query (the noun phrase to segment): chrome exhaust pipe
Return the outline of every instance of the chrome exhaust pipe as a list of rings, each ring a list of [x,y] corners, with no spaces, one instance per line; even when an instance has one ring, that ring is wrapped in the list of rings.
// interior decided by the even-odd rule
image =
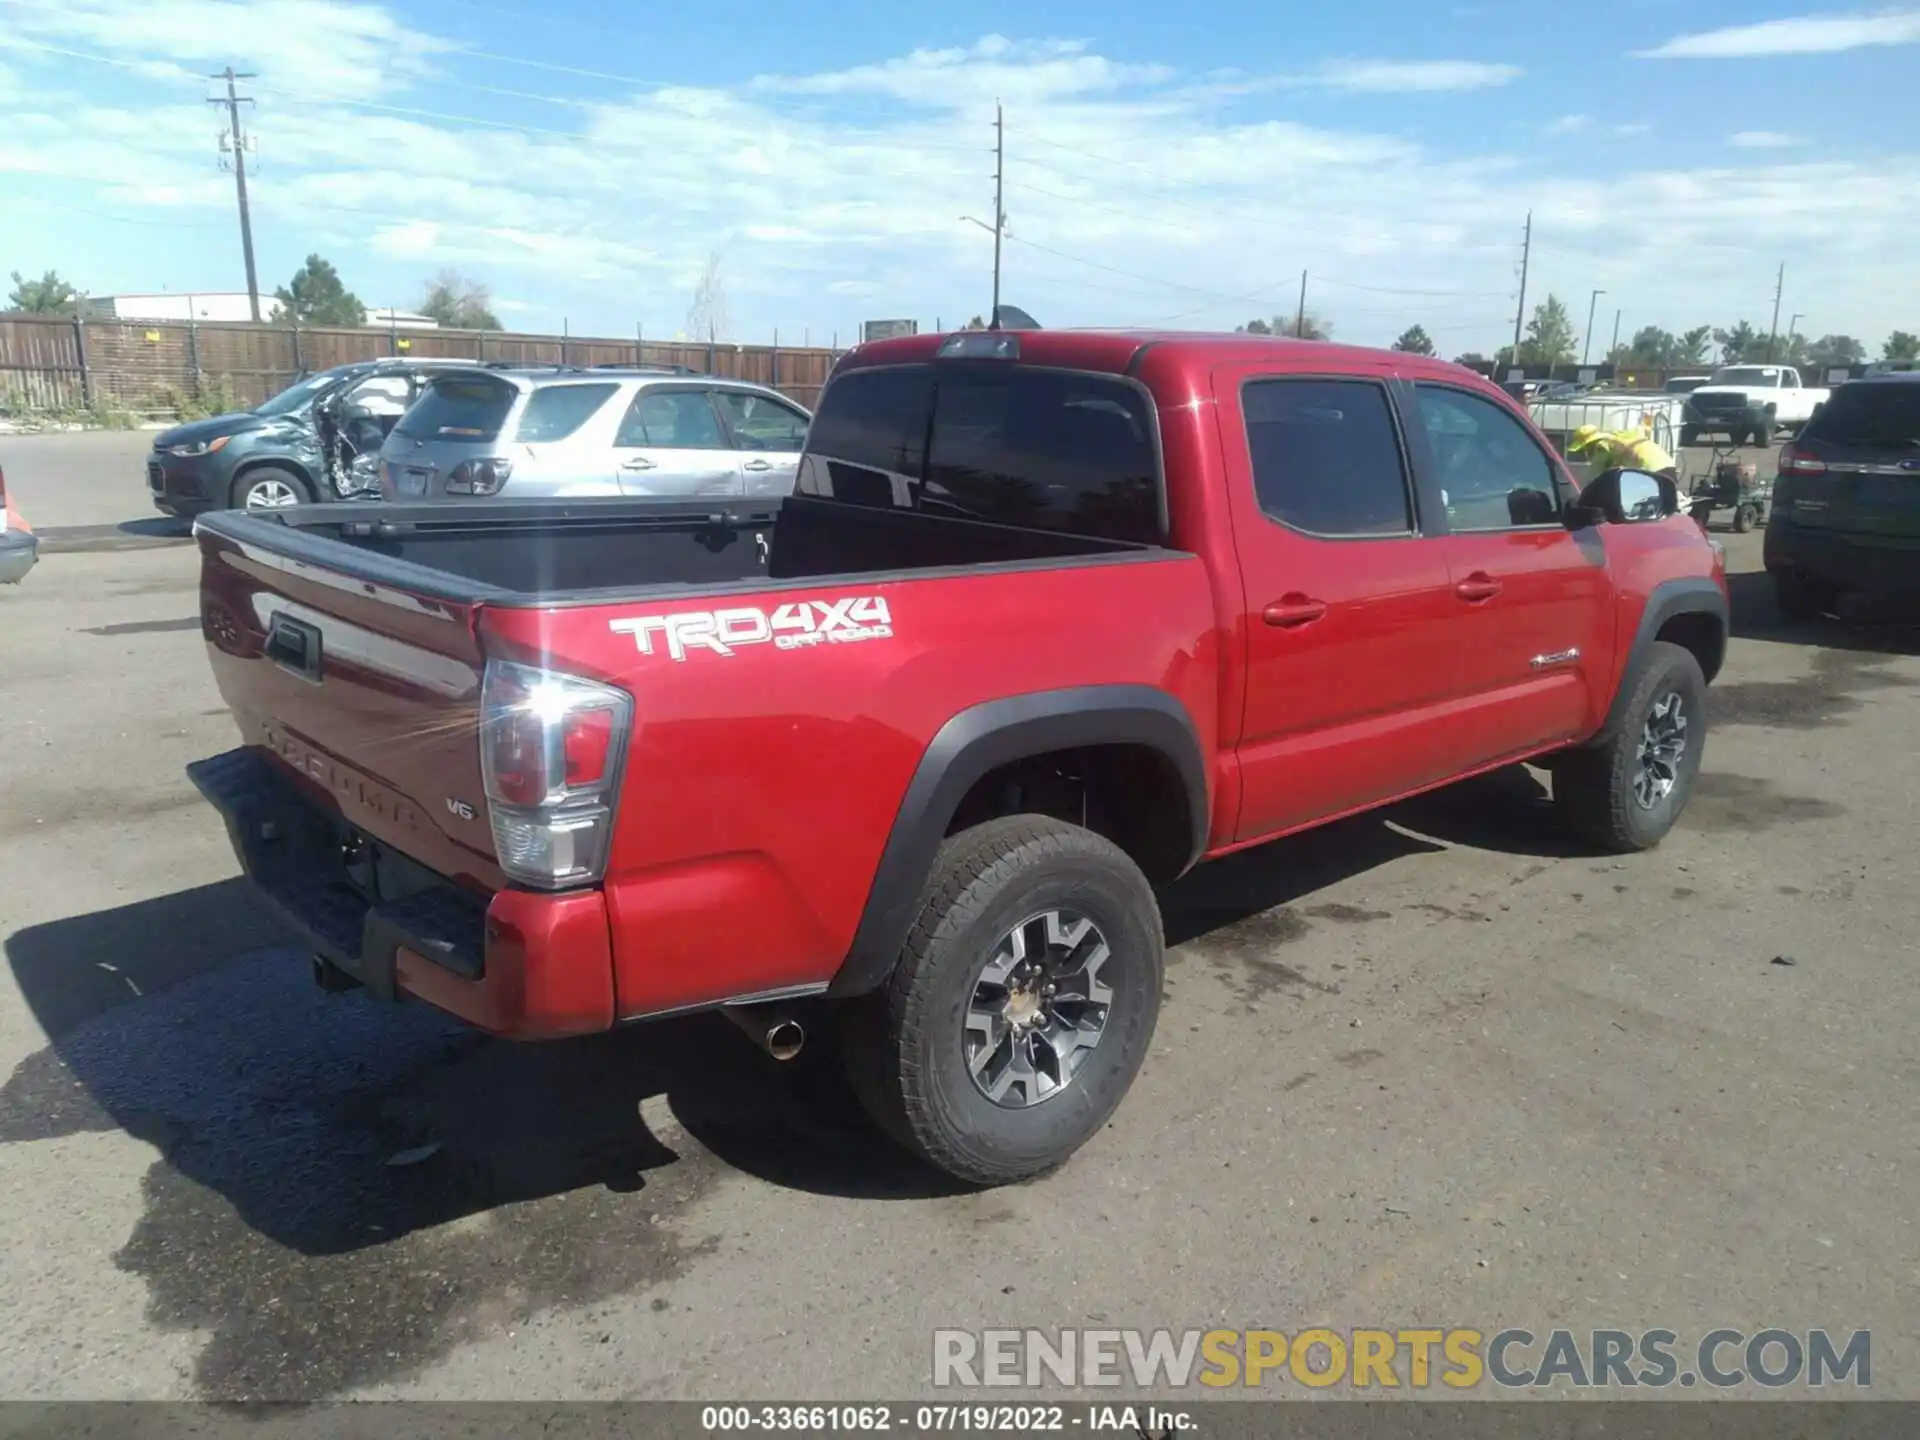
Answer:
[[[798,1056],[805,1042],[805,1027],[790,1015],[747,1008],[722,1007],[722,1013],[767,1054],[777,1061],[786,1062]]]

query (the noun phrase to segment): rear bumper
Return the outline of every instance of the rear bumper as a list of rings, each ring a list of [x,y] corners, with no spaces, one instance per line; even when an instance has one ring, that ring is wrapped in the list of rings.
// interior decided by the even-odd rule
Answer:
[[[0,532],[0,584],[18,583],[32,569],[37,560],[37,540],[32,531],[9,529]]]
[[[1920,540],[1891,538],[1798,526],[1777,509],[1764,537],[1763,562],[1768,571],[1793,571],[1828,583],[1841,590],[1904,596],[1920,594]]]
[[[555,1038],[606,1030],[614,1021],[613,968],[605,899],[598,890],[551,895],[504,889],[483,900],[353,831],[261,752],[243,748],[188,765],[188,776],[224,819],[237,857],[247,877],[320,957],[382,999],[417,998],[487,1032],[519,1039]]]

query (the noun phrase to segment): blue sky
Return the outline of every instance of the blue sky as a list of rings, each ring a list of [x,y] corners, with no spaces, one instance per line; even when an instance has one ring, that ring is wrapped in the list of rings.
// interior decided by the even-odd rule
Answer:
[[[1279,5],[1217,0],[1129,7],[1098,3],[845,6],[834,12],[731,0],[682,7],[487,0],[0,0],[0,271],[57,269],[92,292],[242,289],[231,177],[217,168],[209,72],[228,62],[256,73],[254,219],[263,288],[284,282],[309,250],[327,255],[368,305],[412,305],[428,275],[448,265],[488,282],[508,327],[669,336],[683,330],[702,267],[718,254],[731,339],[846,339],[866,317],[959,322],[987,306],[991,237],[959,217],[991,215],[992,106],[1006,104],[1005,296],[1050,325],[1225,326],[1293,308],[1306,269],[1309,305],[1342,339],[1381,344],[1418,321],[1446,354],[1491,349],[1511,332],[1521,221],[1534,211],[1532,298],[1556,291],[1582,324],[1596,288],[1595,350],[1643,325],[1768,323],[1776,266],[1787,262],[1782,327],[1858,334],[1874,351],[1890,328],[1920,329],[1920,274],[1909,260],[1920,158],[1894,117],[1920,54],[1920,9],[1814,10],[1798,5],[1631,0],[1608,11],[1496,0]]]

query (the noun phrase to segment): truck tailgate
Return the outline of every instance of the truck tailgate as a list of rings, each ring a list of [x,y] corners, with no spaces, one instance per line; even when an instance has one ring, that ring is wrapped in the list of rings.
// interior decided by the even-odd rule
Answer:
[[[202,529],[202,623],[217,684],[246,745],[263,747],[311,790],[323,793],[346,825],[470,889],[489,892],[503,883],[495,858],[481,778],[477,731],[483,662],[473,629],[477,602],[394,589]]]

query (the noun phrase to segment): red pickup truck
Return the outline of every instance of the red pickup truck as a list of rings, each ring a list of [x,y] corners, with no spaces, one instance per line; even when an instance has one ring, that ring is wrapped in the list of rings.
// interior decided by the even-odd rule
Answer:
[[[252,878],[311,940],[322,983],[418,999],[502,1036],[558,1037],[720,1006],[777,1056],[795,1051],[812,1016],[830,1012],[856,1086],[884,1130],[937,1166],[974,1183],[1008,1182],[1059,1165],[1113,1113],[1147,1052],[1160,1004],[1164,944],[1155,890],[1198,862],[1526,758],[1551,767],[1555,802],[1601,848],[1653,846],[1680,814],[1702,757],[1706,686],[1722,663],[1729,618],[1721,555],[1657,476],[1612,471],[1576,494],[1564,465],[1502,392],[1461,368],[1409,355],[1243,336],[980,331],[871,343],[844,356],[825,389],[789,499],[316,507],[200,518],[203,625],[214,672],[244,746],[191,767]]]

